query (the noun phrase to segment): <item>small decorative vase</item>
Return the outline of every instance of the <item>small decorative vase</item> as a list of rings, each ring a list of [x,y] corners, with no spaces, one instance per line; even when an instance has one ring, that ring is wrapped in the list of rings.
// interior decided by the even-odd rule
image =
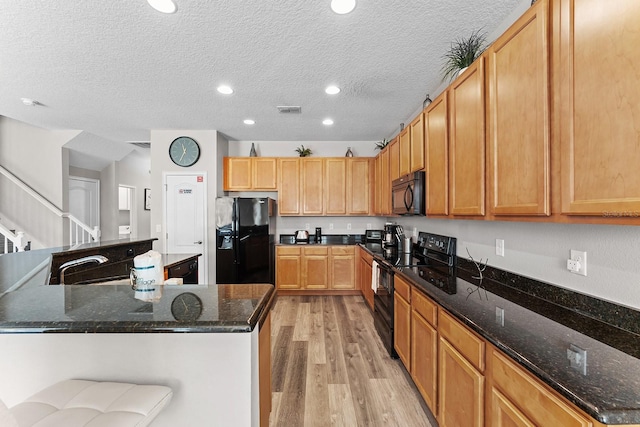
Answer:
[[[250,152],[249,156],[252,157],[257,157],[257,154],[254,143],[252,143]]]
[[[350,147],[348,147],[348,149],[345,155],[345,157],[353,157],[354,155]]]

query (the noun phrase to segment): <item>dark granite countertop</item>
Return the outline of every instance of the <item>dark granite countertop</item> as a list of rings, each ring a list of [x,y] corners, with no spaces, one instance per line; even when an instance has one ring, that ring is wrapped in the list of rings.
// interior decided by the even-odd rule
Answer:
[[[408,268],[395,268],[396,272],[477,333],[558,392],[600,422],[606,424],[640,424],[640,335],[582,314],[561,305],[528,294],[517,288],[486,279],[480,287],[470,271],[459,268],[455,294],[450,294],[432,285],[420,277],[416,269]],[[570,367],[566,351],[572,343],[587,351],[586,375]],[[504,327],[496,322],[496,307],[504,309]]]
[[[304,246],[309,245],[354,245],[363,243],[365,239],[364,235],[354,234],[342,234],[338,235],[326,234],[322,234],[320,242],[316,242],[314,233],[310,232],[309,241],[302,243],[296,243],[294,234],[281,234],[279,237],[279,242],[275,245],[300,245]]]
[[[0,298],[0,333],[158,333],[207,333],[250,332],[263,321],[275,298],[275,287],[270,284],[235,284],[231,285],[199,285],[163,286],[161,299],[155,302],[147,302],[136,299],[134,290],[128,285],[45,285],[9,292]]]

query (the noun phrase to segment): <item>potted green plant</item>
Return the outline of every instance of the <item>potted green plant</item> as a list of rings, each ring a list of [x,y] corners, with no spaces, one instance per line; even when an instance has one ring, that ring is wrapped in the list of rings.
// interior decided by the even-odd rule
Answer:
[[[311,149],[309,148],[305,148],[304,145],[301,145],[301,146],[295,149],[295,150],[299,155],[301,157],[306,157],[311,155],[312,153]]]
[[[486,33],[476,30],[468,38],[459,38],[452,42],[450,48],[443,57],[445,62],[442,68],[443,77],[443,81],[447,80],[451,81],[458,76],[460,72],[472,64],[482,53],[485,49]]]
[[[379,141],[375,143],[375,149],[377,150],[381,150],[385,148],[389,143],[391,141],[384,139],[381,141]]]

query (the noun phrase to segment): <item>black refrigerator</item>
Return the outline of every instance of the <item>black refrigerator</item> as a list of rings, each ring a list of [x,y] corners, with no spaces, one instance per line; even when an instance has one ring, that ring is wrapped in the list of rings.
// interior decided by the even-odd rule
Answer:
[[[237,283],[268,283],[275,284],[275,201],[270,198],[221,197],[216,199],[216,235],[217,239],[216,260],[216,283],[220,284]]]

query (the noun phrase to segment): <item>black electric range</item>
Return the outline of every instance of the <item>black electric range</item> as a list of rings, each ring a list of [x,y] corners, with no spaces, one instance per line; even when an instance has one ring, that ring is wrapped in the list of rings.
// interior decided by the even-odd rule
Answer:
[[[377,288],[374,295],[374,324],[384,344],[392,358],[398,357],[394,347],[394,275],[397,270],[411,269],[419,277],[429,283],[449,293],[455,293],[456,287],[455,270],[456,248],[456,238],[421,232],[410,253],[387,249],[375,255],[373,260],[377,262],[378,273]]]

